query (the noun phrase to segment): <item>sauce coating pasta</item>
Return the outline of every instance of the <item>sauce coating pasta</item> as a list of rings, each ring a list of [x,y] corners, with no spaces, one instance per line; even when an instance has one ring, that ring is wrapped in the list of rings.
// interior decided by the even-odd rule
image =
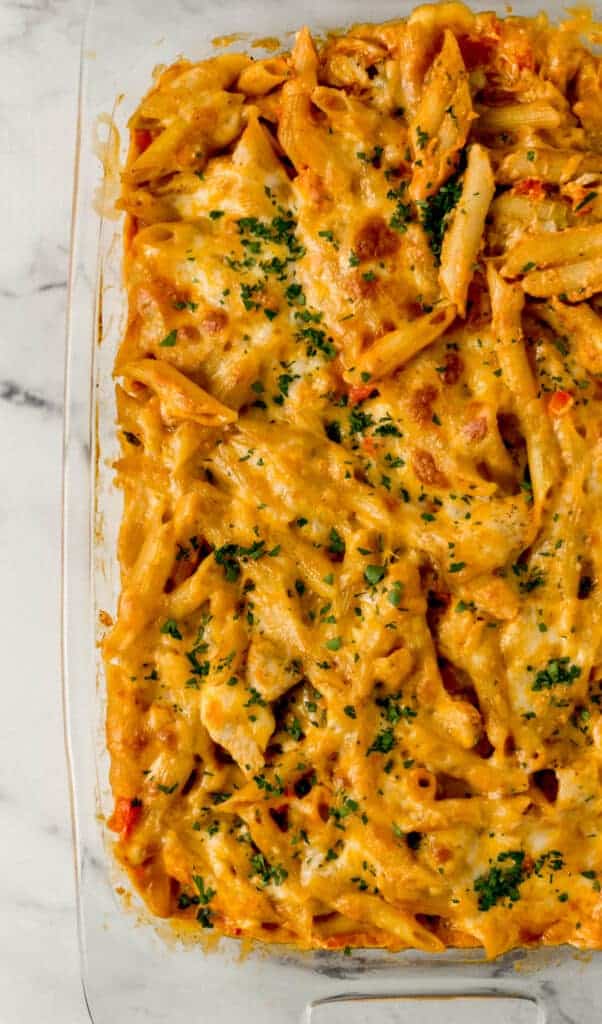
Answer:
[[[131,143],[119,206],[127,213],[125,265],[130,316],[115,365],[121,456],[115,467],[125,503],[119,542],[122,588],[116,620],[104,640],[116,851],[153,914],[231,935],[312,948],[484,946],[488,956],[536,943],[602,948],[601,630],[602,420],[602,66],[573,23],[478,14],[456,3],[418,7],[407,20],[361,25],[318,44],[304,27],[291,51],[261,61],[236,53],[163,69],[131,119]]]

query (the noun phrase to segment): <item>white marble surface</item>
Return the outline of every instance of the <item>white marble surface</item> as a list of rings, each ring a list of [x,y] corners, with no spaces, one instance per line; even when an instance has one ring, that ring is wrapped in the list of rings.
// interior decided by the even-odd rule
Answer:
[[[0,259],[0,561],[2,586],[0,594],[3,678],[2,722],[0,735],[0,1024],[82,1024],[87,1018],[80,991],[74,915],[74,890],[59,677],[59,631],[60,483],[64,315],[73,169],[81,8],[76,0],[0,0],[0,189],[3,229]]]

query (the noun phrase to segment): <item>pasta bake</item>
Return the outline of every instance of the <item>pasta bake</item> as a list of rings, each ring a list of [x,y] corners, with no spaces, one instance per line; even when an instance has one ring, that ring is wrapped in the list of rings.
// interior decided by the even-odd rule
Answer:
[[[602,669],[600,585],[602,502],[602,66],[593,49],[597,29],[582,15],[555,27],[543,16],[502,18],[451,3],[418,7],[406,20],[360,25],[318,41],[302,27],[290,51],[259,59],[234,51],[197,63],[182,59],[161,70],[131,119],[130,151],[122,176],[128,321],[115,365],[120,456],[115,469],[125,503],[119,541],[122,587],[117,614],[103,641],[108,693],[107,727],[117,855],[152,913],[190,930],[317,948],[373,947],[422,949],[483,946],[488,956],[537,943],[602,948]]]

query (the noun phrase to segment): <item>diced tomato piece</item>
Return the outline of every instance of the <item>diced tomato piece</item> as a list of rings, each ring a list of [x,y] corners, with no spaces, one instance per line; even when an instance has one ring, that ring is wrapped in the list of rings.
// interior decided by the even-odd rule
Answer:
[[[119,833],[121,839],[127,839],[133,830],[141,815],[142,811],[142,803],[137,798],[132,799],[120,797],[116,800],[114,813],[109,820],[108,825],[112,831]]]
[[[464,62],[468,70],[472,70],[480,66],[486,65],[490,63],[492,53],[496,48],[499,42],[499,36],[494,34],[488,35],[469,35],[458,37],[459,45]]]
[[[355,405],[365,400],[374,390],[374,384],[365,384],[363,385],[352,385],[349,390],[349,398],[351,405]]]
[[[564,390],[559,390],[552,394],[548,402],[548,412],[555,417],[560,417],[568,412],[574,402],[573,396],[568,392]]]
[[[376,455],[376,449],[375,445],[374,438],[370,436],[363,438],[361,444],[362,449],[368,454],[373,457]]]
[[[527,195],[536,200],[540,200],[546,198],[546,191],[544,183],[540,179],[528,178],[517,183],[514,187],[515,194],[522,195]]]
[[[151,133],[147,130],[137,130],[134,134],[135,143],[140,155],[144,152],[150,145],[153,140]]]

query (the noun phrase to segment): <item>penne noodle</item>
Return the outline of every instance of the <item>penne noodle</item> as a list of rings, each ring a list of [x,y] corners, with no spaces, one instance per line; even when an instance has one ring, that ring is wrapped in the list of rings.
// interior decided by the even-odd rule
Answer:
[[[522,280],[522,286],[529,295],[540,298],[549,298],[555,296],[565,296],[570,301],[578,302],[586,299],[602,289],[602,255],[595,258],[527,273]]]
[[[536,395],[535,383],[526,353],[521,318],[524,301],[524,296],[519,285],[505,282],[490,263],[488,270],[488,280],[492,304],[493,329],[496,335],[498,359],[503,376],[515,399],[517,414],[521,421],[525,435],[529,460],[529,468],[536,510],[540,510],[559,475],[559,459],[557,447],[549,422]]]
[[[373,345],[360,356],[353,370],[354,378],[366,373],[370,374],[372,378],[380,378],[397,370],[447,330],[457,314],[454,306],[445,306],[379,338]]]
[[[497,343],[497,354],[505,378],[511,390],[521,402],[535,397],[536,391],[532,373],[528,362],[524,345],[521,317],[524,304],[524,295],[519,285],[505,282],[490,263],[487,271],[492,307],[492,324]]]
[[[464,317],[466,312],[466,299],[477,256],[482,244],[485,221],[494,192],[494,180],[487,152],[482,146],[474,145],[469,150],[467,167],[463,180],[462,193],[444,237],[441,258],[440,279],[450,302],[457,307],[459,316]]]
[[[485,135],[516,131],[528,128],[543,130],[552,130],[559,127],[562,119],[561,113],[544,101],[533,101],[533,102],[497,107],[480,107],[475,111],[478,116],[477,129],[479,135]]]
[[[144,359],[126,365],[121,372],[126,379],[142,383],[156,393],[165,419],[191,420],[207,427],[222,425],[236,421],[236,413],[218,401],[184,375],[164,361]]]
[[[288,68],[283,58],[267,58],[269,59],[254,62],[246,67],[239,76],[236,84],[237,89],[249,96],[261,96],[265,95],[282,84],[288,77]]]
[[[242,129],[242,95],[225,92],[216,92],[205,97],[204,109],[198,112],[194,120],[177,116],[165,127],[122,175],[124,185],[136,186],[152,183],[173,172],[187,170],[201,173],[209,155],[220,148],[229,144],[239,135]],[[222,116],[216,122],[215,115],[218,110]]]
[[[172,524],[168,522],[149,531],[135,563],[126,580],[120,599],[118,616],[114,627],[105,641],[105,652],[108,658],[128,648],[145,628],[160,606],[163,588],[173,561],[175,545]]]
[[[328,187],[334,190],[348,188],[349,171],[339,163],[329,144],[327,132],[314,124],[311,118],[311,103],[310,94],[302,78],[285,84],[282,91],[281,110],[278,132],[278,139],[282,148],[299,173],[308,168],[324,179]]]
[[[576,347],[577,357],[586,370],[594,374],[602,374],[602,319],[586,302],[575,306],[569,305],[553,297],[549,303],[535,304],[533,312],[559,334],[567,336]]]
[[[503,276],[511,278],[528,273],[536,267],[538,271],[552,266],[561,265],[565,268],[569,265],[578,263],[595,262],[593,258],[602,255],[602,224],[592,226],[568,228],[562,231],[552,231],[524,237],[513,248],[501,269]]]
[[[419,103],[410,126],[410,137],[415,165],[409,192],[413,199],[420,200],[434,193],[455,169],[460,151],[465,144],[473,114],[467,73],[456,38],[451,31],[445,31],[442,48],[427,74]]]
[[[500,184],[514,184],[525,179],[533,179],[552,185],[560,185],[585,173],[602,174],[602,157],[595,154],[580,152],[576,150],[559,150],[549,147],[539,147],[517,149],[503,154],[495,159],[495,180]]]

